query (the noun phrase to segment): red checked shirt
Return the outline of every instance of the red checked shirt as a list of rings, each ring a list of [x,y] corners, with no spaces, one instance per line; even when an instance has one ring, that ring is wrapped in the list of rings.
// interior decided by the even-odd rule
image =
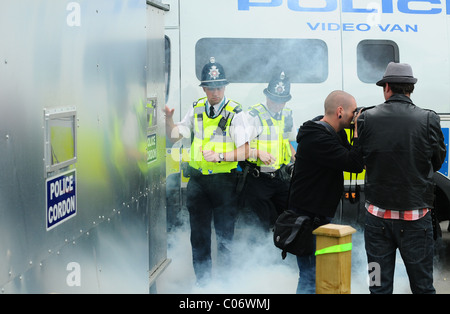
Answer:
[[[414,210],[399,211],[395,210],[390,210],[382,209],[372,204],[366,203],[366,207],[369,213],[377,217],[388,219],[396,219],[401,220],[412,221],[417,220],[425,216],[425,215],[431,210],[427,208]]]

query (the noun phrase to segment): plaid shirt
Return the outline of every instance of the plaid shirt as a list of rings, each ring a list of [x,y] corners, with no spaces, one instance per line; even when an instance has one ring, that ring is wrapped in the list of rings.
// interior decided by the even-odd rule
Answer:
[[[417,220],[425,216],[431,209],[426,208],[414,210],[399,211],[395,210],[388,210],[379,208],[372,204],[366,202],[366,207],[369,213],[377,217],[388,219],[396,219],[401,220],[412,221]]]

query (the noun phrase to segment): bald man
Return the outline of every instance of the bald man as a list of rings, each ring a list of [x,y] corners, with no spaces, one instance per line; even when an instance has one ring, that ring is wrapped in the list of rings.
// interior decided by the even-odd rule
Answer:
[[[300,128],[297,137],[298,148],[296,154],[295,166],[291,184],[289,203],[289,209],[316,221],[316,227],[329,223],[334,216],[344,189],[343,172],[361,173],[363,169],[363,162],[358,143],[358,133],[354,133],[353,147],[348,141],[344,128],[350,128],[355,117],[357,105],[353,96],[343,91],[334,91],[329,94],[324,103],[324,115],[305,122]],[[300,277],[296,293],[315,293],[315,261],[314,252],[307,256],[296,256],[300,272]]]

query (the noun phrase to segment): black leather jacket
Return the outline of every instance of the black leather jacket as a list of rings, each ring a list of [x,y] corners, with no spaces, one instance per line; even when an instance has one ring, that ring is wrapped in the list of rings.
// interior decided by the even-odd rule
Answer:
[[[417,107],[408,96],[395,94],[384,103],[363,112],[358,120],[358,129],[359,141],[366,169],[366,176],[365,191],[366,201],[384,209],[399,210],[409,210],[433,207],[434,191],[433,173],[440,169],[445,159],[446,151],[443,134],[440,127],[440,118],[435,112]]]

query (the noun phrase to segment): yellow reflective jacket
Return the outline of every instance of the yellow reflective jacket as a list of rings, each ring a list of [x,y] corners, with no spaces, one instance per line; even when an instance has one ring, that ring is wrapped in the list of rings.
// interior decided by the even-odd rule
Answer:
[[[281,119],[274,119],[264,105],[260,104],[256,104],[250,108],[250,114],[254,116],[258,115],[260,119],[263,130],[257,137],[250,142],[250,148],[267,152],[273,155],[276,159],[275,163],[267,166],[262,163],[260,159],[249,161],[258,166],[264,171],[273,171],[278,170],[281,166],[290,162],[292,154],[290,147],[289,136],[293,126],[292,111],[291,109],[285,108],[281,111]]]
[[[230,135],[230,125],[234,115],[242,110],[241,105],[229,99],[216,118],[210,118],[206,112],[206,98],[200,98],[194,105],[193,141],[191,147],[191,158],[189,165],[194,168],[199,170],[203,174],[228,173],[237,167],[237,162],[209,162],[204,159],[202,152],[204,150],[211,150],[217,153],[224,153],[232,151],[236,149],[235,143]]]

